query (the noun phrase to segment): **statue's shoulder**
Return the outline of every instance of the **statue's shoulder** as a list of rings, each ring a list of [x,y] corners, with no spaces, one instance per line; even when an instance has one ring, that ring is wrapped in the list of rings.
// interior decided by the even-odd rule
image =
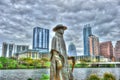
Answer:
[[[56,40],[58,38],[55,36],[54,35],[53,40]]]

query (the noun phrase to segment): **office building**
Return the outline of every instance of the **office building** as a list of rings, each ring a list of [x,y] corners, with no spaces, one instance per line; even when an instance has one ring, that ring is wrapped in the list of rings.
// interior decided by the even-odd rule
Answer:
[[[45,57],[46,58],[50,58],[50,54],[49,54],[45,52],[41,52],[43,53],[39,52],[39,50],[28,49],[28,50],[20,52],[18,55],[15,55],[16,58],[20,59],[21,58],[25,58],[38,59]]]
[[[49,30],[47,29],[42,28],[38,27],[35,27],[33,30],[33,49],[35,50],[44,51],[42,52],[46,51],[49,51]]]
[[[108,42],[104,42],[100,43],[100,55],[106,57],[104,58],[112,59],[113,57],[113,46],[111,41],[106,41]]]
[[[73,57],[73,56],[76,57],[77,55],[76,48],[74,44],[72,43],[71,42],[68,48],[68,56]]]
[[[15,45],[15,52],[19,52],[28,50],[29,48],[29,46],[27,45]]]
[[[83,35],[84,47],[84,56],[90,56],[89,49],[89,36],[92,35],[92,31],[90,25],[91,24],[87,24],[86,26],[85,24],[83,31]]]
[[[5,42],[3,42],[2,47],[2,57],[12,57],[12,56],[14,52],[14,44],[12,43],[9,44]]]
[[[116,61],[120,61],[120,41],[117,41],[115,45],[114,53],[115,55]]]
[[[16,45],[13,43],[9,43],[3,42],[2,49],[2,56],[5,57],[13,57],[15,55],[13,54],[20,53],[21,51],[25,51],[28,50],[29,46],[27,45]]]
[[[89,37],[89,50],[90,56],[99,56],[99,38],[93,35],[92,35],[90,36]]]

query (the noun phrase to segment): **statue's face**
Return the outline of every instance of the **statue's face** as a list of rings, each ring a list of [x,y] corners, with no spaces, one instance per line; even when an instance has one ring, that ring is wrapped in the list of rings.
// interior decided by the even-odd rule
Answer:
[[[62,35],[64,34],[64,30],[63,29],[60,29],[56,31]]]

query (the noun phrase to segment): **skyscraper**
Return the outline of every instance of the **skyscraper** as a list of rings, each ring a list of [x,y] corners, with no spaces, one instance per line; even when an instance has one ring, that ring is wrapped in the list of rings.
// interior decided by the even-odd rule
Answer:
[[[45,51],[49,51],[49,30],[47,29],[42,28],[38,27],[35,27],[33,30],[33,49],[35,50],[37,50],[42,51],[40,50]]]
[[[84,47],[84,56],[90,56],[89,49],[89,36],[93,34],[92,33],[91,29],[90,24],[86,24],[88,25],[85,25],[83,31],[83,35]]]
[[[114,50],[116,61],[120,61],[120,41],[117,41],[115,45],[115,49]]]
[[[72,43],[71,42],[68,48],[68,56],[77,56],[76,48],[74,44]]]
[[[99,56],[99,38],[93,35],[92,35],[90,36],[89,37],[89,52],[91,56]]]
[[[100,43],[100,55],[110,59],[114,58],[113,57],[113,46],[111,41],[106,41],[108,42],[104,42]]]

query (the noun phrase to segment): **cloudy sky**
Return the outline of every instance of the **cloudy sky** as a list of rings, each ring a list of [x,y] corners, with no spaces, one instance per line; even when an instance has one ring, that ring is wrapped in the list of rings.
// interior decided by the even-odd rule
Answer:
[[[67,26],[68,28],[65,32],[64,38],[68,47],[69,43],[73,42],[77,48],[77,51],[78,55],[82,55],[83,53],[83,28],[85,24],[91,24],[93,34],[99,37],[100,41],[101,42],[111,40],[114,45],[116,41],[119,40],[120,40],[120,0],[0,0],[0,54],[2,51],[1,52],[2,46],[2,42],[13,42],[17,44],[26,44],[31,46],[32,48],[32,38],[33,28],[37,26],[44,28],[50,29],[50,41],[54,34],[54,32],[52,32],[52,28],[58,24],[63,24]]]

